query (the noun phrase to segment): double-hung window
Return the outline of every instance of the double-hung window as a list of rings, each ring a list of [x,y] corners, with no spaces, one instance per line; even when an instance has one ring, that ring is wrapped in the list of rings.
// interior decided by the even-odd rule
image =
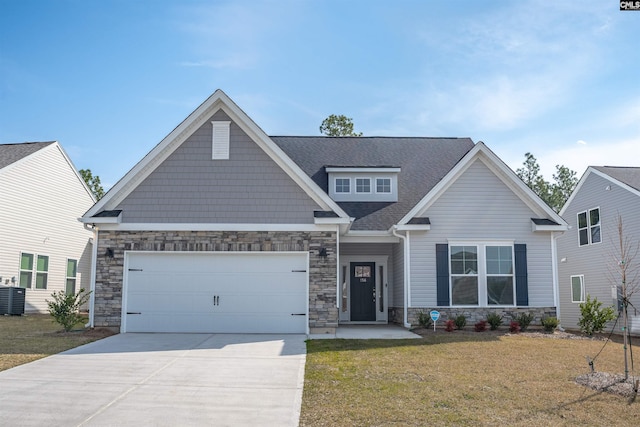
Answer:
[[[35,289],[47,289],[49,264],[49,256],[38,255],[27,253],[22,253],[20,263],[20,275],[19,286],[23,288],[33,288],[34,274],[35,272]]]
[[[587,211],[581,212],[577,214],[579,237],[579,246],[583,246],[591,244],[600,243],[601,241],[601,233],[600,212],[598,207]]]
[[[68,259],[67,262],[65,291],[67,295],[71,295],[75,294],[76,285],[77,267],[77,260],[73,259]]]
[[[450,292],[452,305],[473,306],[513,306],[515,290],[513,245],[482,243],[476,244],[450,245]]]

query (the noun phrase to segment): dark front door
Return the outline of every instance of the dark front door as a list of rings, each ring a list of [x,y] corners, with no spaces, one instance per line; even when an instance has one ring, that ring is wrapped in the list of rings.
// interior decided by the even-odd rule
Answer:
[[[375,321],[376,319],[375,272],[375,263],[371,262],[363,262],[361,263],[351,263],[350,294],[351,321]]]

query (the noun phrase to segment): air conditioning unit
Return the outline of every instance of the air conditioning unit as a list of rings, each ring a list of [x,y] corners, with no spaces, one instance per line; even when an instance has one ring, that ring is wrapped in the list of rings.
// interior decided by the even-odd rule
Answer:
[[[0,315],[20,315],[24,314],[26,289],[18,287],[8,287],[0,286]]]

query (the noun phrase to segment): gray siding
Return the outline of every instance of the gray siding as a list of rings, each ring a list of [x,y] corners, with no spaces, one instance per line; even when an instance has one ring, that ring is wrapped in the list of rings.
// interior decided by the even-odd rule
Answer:
[[[436,286],[436,243],[448,243],[448,239],[487,241],[502,239],[506,239],[527,245],[529,300],[529,307],[554,307],[552,259],[552,240],[549,232],[532,232],[531,218],[537,216],[483,163],[477,159],[422,216],[428,216],[431,221],[431,230],[427,232],[411,232],[411,307],[433,307],[437,305]]]
[[[116,209],[123,209],[122,222],[134,223],[313,223],[313,211],[320,208],[239,126],[232,122],[230,129],[230,158],[226,160],[212,160],[212,120],[230,120],[227,115],[220,111],[197,130],[133,191]]]
[[[558,262],[561,324],[564,328],[577,329],[580,316],[579,303],[571,303],[571,287],[570,276],[575,275],[584,275],[585,290],[593,298],[595,297],[605,305],[610,305],[612,301],[611,288],[616,281],[613,277],[617,271],[616,264],[618,248],[617,216],[621,215],[626,231],[626,237],[637,244],[640,240],[640,197],[615,184],[610,181],[592,173],[586,179],[563,214],[571,229],[558,239]],[[578,238],[577,213],[596,207],[600,208],[602,243],[579,247]],[[635,334],[640,334],[640,313],[631,309],[630,315],[638,316],[634,320],[637,326],[631,329]],[[640,309],[640,289],[632,298],[631,302]],[[640,264],[640,255],[635,258],[635,265]],[[566,257],[565,263],[559,261]],[[640,288],[640,282],[635,284]],[[610,190],[605,189],[610,185]]]

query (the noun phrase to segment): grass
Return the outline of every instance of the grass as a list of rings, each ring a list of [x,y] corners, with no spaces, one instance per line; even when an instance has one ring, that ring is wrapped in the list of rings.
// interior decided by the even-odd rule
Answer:
[[[113,334],[109,331],[104,329],[79,329],[66,333],[62,331],[62,327],[52,322],[52,317],[48,314],[29,314],[22,316],[0,316],[0,371],[4,370],[73,348],[83,344],[97,340]]]
[[[605,341],[538,338],[500,333],[453,332],[427,335],[421,340],[315,340],[307,342],[308,351],[300,426],[342,426],[507,425],[512,426],[635,425],[640,408],[640,401],[631,402],[625,397],[595,391],[575,383],[575,377],[590,372],[585,356],[594,357],[602,348]],[[595,361],[596,371],[619,373],[624,372],[622,344],[609,342]],[[633,346],[634,354],[640,356],[640,347]]]

